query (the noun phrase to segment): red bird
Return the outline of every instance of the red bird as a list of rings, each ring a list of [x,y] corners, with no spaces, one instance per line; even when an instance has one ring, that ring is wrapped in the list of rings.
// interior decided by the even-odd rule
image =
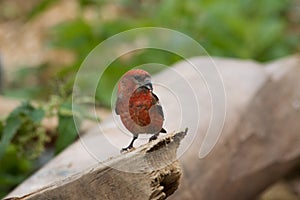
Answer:
[[[156,139],[160,132],[166,133],[166,129],[162,128],[164,119],[163,111],[158,98],[153,92],[153,89],[151,81],[151,77],[149,73],[143,70],[139,69],[135,69],[129,71],[123,75],[118,85],[117,99],[116,104],[115,111],[117,115],[120,115],[121,120],[125,127],[133,134],[133,138],[131,142],[128,147],[122,149],[121,151],[126,151],[133,148],[133,142],[137,139],[139,134],[155,134],[148,140],[150,141]]]

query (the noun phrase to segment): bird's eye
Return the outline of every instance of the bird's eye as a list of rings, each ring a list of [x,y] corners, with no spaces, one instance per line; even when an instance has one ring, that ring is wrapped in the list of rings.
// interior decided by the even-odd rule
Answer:
[[[136,80],[140,80],[141,78],[142,77],[138,75],[134,75],[134,77]]]

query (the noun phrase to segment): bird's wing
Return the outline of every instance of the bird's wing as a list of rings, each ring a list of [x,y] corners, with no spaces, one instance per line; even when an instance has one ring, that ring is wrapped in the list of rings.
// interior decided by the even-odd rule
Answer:
[[[162,117],[164,120],[164,114],[163,113],[162,106],[159,104],[157,104],[156,107],[159,113]]]
[[[162,107],[159,102],[159,99],[153,92],[152,95],[154,99],[154,105],[158,112],[161,116],[164,120],[164,116],[163,112]]]

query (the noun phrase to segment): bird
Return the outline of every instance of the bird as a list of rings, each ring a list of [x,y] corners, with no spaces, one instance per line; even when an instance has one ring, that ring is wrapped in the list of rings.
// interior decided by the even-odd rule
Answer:
[[[154,134],[150,137],[149,142],[153,140],[157,139],[160,133],[168,133],[163,127],[164,117],[162,106],[160,105],[159,98],[153,92],[153,87],[150,74],[146,71],[141,69],[133,69],[126,72],[121,78],[118,84],[117,96],[115,109],[115,113],[120,116],[121,121],[128,131],[129,131],[134,135],[130,143],[127,147],[121,149],[121,152],[127,151],[133,148],[133,142],[137,139],[139,134]]]

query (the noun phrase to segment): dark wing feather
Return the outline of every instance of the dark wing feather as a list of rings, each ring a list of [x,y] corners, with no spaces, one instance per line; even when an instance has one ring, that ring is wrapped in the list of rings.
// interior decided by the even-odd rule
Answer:
[[[156,109],[157,109],[159,113],[162,117],[164,120],[164,114],[163,113],[162,106],[158,104],[156,105]]]
[[[159,103],[159,99],[153,92],[152,95],[154,97],[155,103],[154,101],[155,105],[155,106],[159,113],[162,117],[164,120],[164,116],[163,112],[162,107]]]

